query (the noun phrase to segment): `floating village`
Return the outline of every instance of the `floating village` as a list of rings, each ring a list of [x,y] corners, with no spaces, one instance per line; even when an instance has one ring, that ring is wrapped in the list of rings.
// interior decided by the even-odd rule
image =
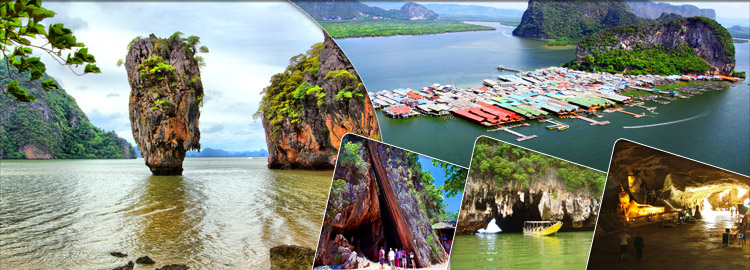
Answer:
[[[559,67],[552,67],[523,72],[499,66],[500,71],[518,72],[514,75],[499,75],[496,80],[485,79],[481,88],[462,88],[451,85],[434,84],[417,90],[409,89],[384,90],[370,95],[373,105],[391,118],[407,118],[423,115],[439,117],[448,116],[455,116],[492,129],[487,131],[505,131],[518,137],[518,141],[536,138],[536,135],[527,136],[511,130],[512,128],[529,125],[525,121],[534,120],[550,124],[547,129],[562,130],[569,128],[567,124],[554,120],[551,116],[563,118],[577,118],[587,122],[591,125],[607,125],[610,121],[599,121],[589,116],[604,117],[597,111],[626,113],[636,118],[646,116],[628,111],[623,107],[638,107],[653,112],[657,107],[646,107],[644,101],[650,101],[661,104],[667,104],[679,98],[687,98],[709,91],[725,89],[719,84],[695,84],[679,87],[671,91],[654,88],[659,85],[680,81],[738,81],[736,77],[718,76],[672,75],[668,76],[654,75],[629,75],[602,73],[590,73]],[[641,91],[639,95],[625,95],[621,93],[636,90]]]

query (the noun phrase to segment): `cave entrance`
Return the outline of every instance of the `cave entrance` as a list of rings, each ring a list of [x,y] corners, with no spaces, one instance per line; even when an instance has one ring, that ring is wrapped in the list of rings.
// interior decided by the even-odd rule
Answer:
[[[378,252],[383,238],[379,223],[368,223],[370,224],[365,224],[343,234],[345,238],[355,249],[355,251],[374,262],[378,262]]]
[[[399,234],[396,223],[390,208],[389,208],[381,188],[378,193],[379,205],[380,205],[381,219],[383,226],[385,251],[388,252],[390,248],[399,249],[403,249],[403,244],[400,239]],[[378,181],[378,185],[382,186],[379,179]]]

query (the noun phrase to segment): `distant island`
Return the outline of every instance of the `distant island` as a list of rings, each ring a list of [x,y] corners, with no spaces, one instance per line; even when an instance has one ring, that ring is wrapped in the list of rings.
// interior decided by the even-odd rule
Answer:
[[[228,151],[221,149],[205,148],[199,152],[194,150],[186,153],[186,158],[203,157],[268,157],[268,151],[264,149],[260,149],[255,151]]]
[[[318,22],[331,37],[338,38],[384,36],[433,34],[454,32],[494,30],[496,28],[485,26],[465,23],[461,21],[440,21],[440,15],[432,10],[420,4],[409,2],[402,5],[399,10],[391,9],[387,10],[376,6],[370,6],[359,1],[338,1],[328,2],[296,0],[292,2]]]

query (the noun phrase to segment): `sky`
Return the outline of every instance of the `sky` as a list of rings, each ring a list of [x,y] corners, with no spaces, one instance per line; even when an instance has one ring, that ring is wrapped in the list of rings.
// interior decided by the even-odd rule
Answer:
[[[107,2],[103,3],[89,2],[62,3],[58,2],[46,2],[42,5],[58,14],[44,23],[64,23],[66,27],[71,28],[79,41],[85,43],[95,58],[103,73],[77,76],[47,56],[43,56],[48,71],[77,102],[93,124],[107,131],[112,130],[135,146],[129,122],[128,99],[130,90],[125,68],[116,66],[117,59],[124,59],[127,53],[127,45],[135,36],[147,36],[152,33],[165,38],[177,31],[201,37],[201,45],[207,46],[211,52],[202,55],[205,59],[206,66],[201,69],[201,77],[205,91],[204,104],[199,122],[202,148],[214,148],[236,151],[266,149],[265,136],[261,123],[252,117],[259,105],[262,89],[267,86],[272,75],[284,71],[290,58],[306,51],[314,44],[323,41],[323,35],[318,25],[292,4],[285,2],[240,2],[236,3],[174,2]]]
[[[422,155],[418,155],[418,162],[421,166],[423,170],[429,171],[435,180],[433,184],[437,187],[442,185],[446,180],[446,176],[444,171],[442,168],[433,166],[432,161],[434,159]],[[453,214],[458,213],[463,196],[463,193],[460,193],[452,197],[446,198],[445,197],[444,201],[447,205],[447,207]],[[443,192],[443,196],[446,197],[446,192]]]

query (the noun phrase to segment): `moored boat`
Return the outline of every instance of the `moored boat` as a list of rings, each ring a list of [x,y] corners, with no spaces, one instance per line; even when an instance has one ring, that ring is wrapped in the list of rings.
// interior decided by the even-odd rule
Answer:
[[[553,235],[560,229],[562,225],[562,221],[525,221],[523,231],[524,235],[546,236]]]

